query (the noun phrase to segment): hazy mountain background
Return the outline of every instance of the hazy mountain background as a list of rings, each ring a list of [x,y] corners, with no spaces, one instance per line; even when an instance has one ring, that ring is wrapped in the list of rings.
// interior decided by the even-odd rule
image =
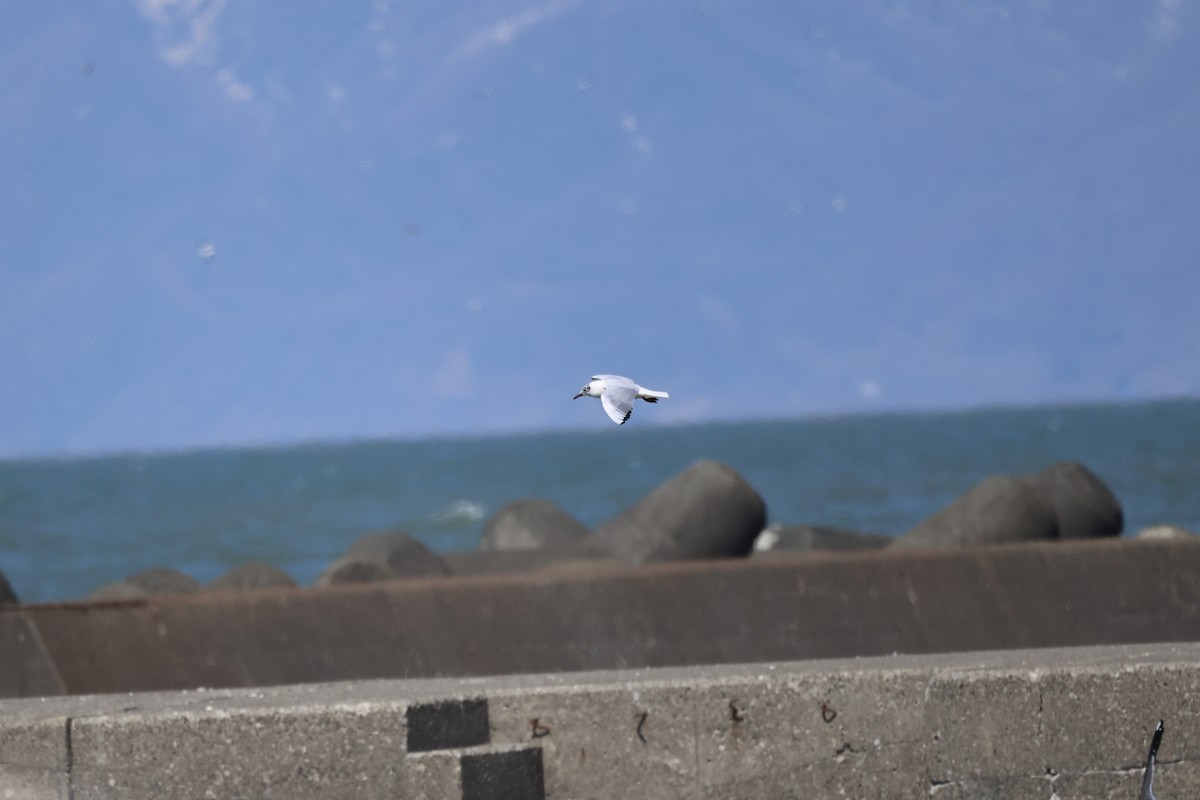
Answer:
[[[673,398],[639,412],[634,423],[1200,394],[1200,14],[1195,3],[927,2],[391,2],[268,3],[258,0],[0,1],[0,456],[611,425],[595,403],[569,399],[593,372],[620,372]]]

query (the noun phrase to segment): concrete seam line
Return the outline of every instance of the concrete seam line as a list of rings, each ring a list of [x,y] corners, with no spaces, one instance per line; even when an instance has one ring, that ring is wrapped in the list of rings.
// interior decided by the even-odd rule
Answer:
[[[68,716],[65,721],[64,731],[65,737],[65,760],[67,791],[68,800],[74,800],[73,748],[73,727],[74,717]]]

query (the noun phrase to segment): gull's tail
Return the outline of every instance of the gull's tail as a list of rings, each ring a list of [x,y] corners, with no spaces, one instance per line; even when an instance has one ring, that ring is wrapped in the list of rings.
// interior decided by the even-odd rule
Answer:
[[[638,396],[647,402],[651,403],[655,403],[660,399],[668,399],[670,395],[666,392],[662,392],[650,390],[643,387],[638,386]]]

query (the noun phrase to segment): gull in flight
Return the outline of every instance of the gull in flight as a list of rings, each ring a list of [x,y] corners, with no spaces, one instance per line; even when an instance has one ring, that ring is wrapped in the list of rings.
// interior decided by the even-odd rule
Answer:
[[[669,399],[669,393],[649,390],[638,385],[628,378],[615,375],[602,374],[594,376],[573,399],[586,396],[599,398],[606,413],[616,424],[624,424],[630,417],[635,399],[640,398],[649,403],[655,403],[660,399]]]

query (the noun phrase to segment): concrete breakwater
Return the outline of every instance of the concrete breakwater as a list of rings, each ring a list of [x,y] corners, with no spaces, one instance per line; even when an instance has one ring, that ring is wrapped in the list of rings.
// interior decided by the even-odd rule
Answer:
[[[157,596],[120,601],[0,607],[0,697],[177,689],[243,687],[340,680],[493,675],[1038,647],[1200,640],[1200,541],[1190,538],[1159,540],[1104,539],[931,550],[907,549],[764,559],[731,559],[566,573],[530,573],[502,576],[426,578],[303,590],[281,589]]]
[[[1158,718],[1167,720],[1154,789],[1162,800],[1197,796],[1200,782],[1200,644],[1180,644],[1009,651],[442,680],[350,682],[275,688],[111,695],[0,701],[0,796],[30,800],[75,800],[226,797],[487,799],[602,798],[873,798],[1131,800],[1137,797],[1149,738]]]

